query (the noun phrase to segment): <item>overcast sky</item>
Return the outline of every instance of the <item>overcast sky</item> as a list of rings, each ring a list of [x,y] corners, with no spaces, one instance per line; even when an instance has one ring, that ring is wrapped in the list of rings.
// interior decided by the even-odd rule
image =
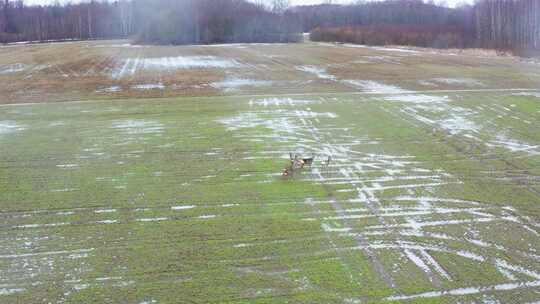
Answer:
[[[291,0],[291,1],[293,5],[312,4],[316,4],[321,3],[324,1],[322,0]],[[24,2],[27,4],[51,4],[55,2],[57,0],[25,0]],[[465,2],[470,3],[474,1],[472,0],[445,0],[445,2],[452,6],[456,5],[457,3],[461,3]],[[333,0],[334,3],[349,3],[353,0]],[[71,0],[73,1],[65,0],[59,0],[60,3],[73,2],[77,2],[81,0]],[[440,1],[435,1],[438,2]]]

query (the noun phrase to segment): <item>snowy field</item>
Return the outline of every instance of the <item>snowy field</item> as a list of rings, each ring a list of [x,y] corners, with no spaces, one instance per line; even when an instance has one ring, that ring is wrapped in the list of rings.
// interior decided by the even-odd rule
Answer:
[[[0,192],[0,303],[102,303],[106,302],[151,303],[191,302],[245,303],[539,303],[540,294],[540,65],[513,58],[441,53],[431,50],[306,43],[293,45],[248,44],[186,47],[147,47],[112,41],[0,47]],[[316,158],[312,166],[283,177],[290,153]],[[65,56],[50,55],[65,51]]]

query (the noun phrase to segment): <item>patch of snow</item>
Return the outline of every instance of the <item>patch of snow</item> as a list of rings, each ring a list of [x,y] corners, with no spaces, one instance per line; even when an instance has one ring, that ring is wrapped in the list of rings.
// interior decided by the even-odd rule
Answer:
[[[118,223],[118,220],[104,220],[100,221],[96,221],[96,224],[113,224]]]
[[[118,211],[115,209],[97,209],[99,210],[95,210],[94,213],[100,214],[101,213],[114,213]]]
[[[17,293],[23,292],[27,290],[23,288],[0,288],[0,295],[11,295]]]
[[[398,95],[385,97],[385,100],[389,101],[393,101],[411,103],[445,103],[450,101],[449,97],[447,96],[438,96],[426,95],[420,94],[422,95]]]
[[[211,56],[179,56],[177,57],[138,58],[130,58],[123,60],[119,66],[113,71],[111,76],[116,79],[122,78],[126,76],[133,76],[138,70],[159,71],[172,71],[182,69],[190,69],[197,68],[201,69],[218,68],[220,69],[241,67],[242,65],[234,59],[228,59]]]
[[[446,84],[453,85],[462,85],[471,87],[478,86],[483,86],[483,83],[477,80],[470,78],[435,78],[430,81]]]
[[[357,48],[367,48],[379,51],[397,52],[402,53],[415,54],[420,53],[420,52],[413,50],[403,48],[389,47],[384,47],[374,46],[355,44],[341,44],[346,47]]]
[[[123,89],[119,86],[113,86],[109,87],[97,90],[96,92],[101,93],[112,93],[121,92],[122,90]]]
[[[14,122],[10,121],[0,121],[0,135],[2,134],[6,134],[15,132],[25,130],[25,128],[19,125]]]
[[[63,164],[59,165],[56,165],[56,167],[66,169],[70,169],[77,168],[80,166],[77,164]]]
[[[223,204],[220,206],[227,208],[241,205],[239,204]]]
[[[263,98],[265,99],[250,100],[249,104],[252,106],[253,105],[260,105],[265,107],[274,106],[278,106],[276,107],[283,106],[305,105],[310,104],[318,102],[314,100],[306,100],[287,98]]]
[[[540,98],[540,92],[520,92],[522,93],[517,93],[511,94],[514,96],[528,96],[533,97]]]
[[[326,69],[314,66],[297,66],[296,69],[300,71],[316,75],[318,78],[328,80],[336,81],[336,77],[327,73]]]
[[[24,71],[28,68],[26,65],[19,63],[15,63],[17,64],[1,65],[0,68],[0,75],[16,73]]]
[[[271,81],[257,80],[249,79],[235,78],[231,78],[223,81],[211,83],[210,86],[217,89],[221,89],[225,91],[234,91],[242,87],[257,87],[270,86],[274,83]]]
[[[404,252],[405,254],[409,259],[410,260],[426,273],[430,273],[431,271],[430,267],[427,265],[425,263],[422,259],[409,249],[405,249]]]
[[[416,299],[421,298],[430,298],[441,297],[447,295],[467,295],[476,294],[484,292],[503,291],[513,290],[518,289],[540,287],[540,280],[536,281],[522,282],[509,283],[505,283],[496,285],[479,287],[471,287],[459,288],[450,290],[438,291],[432,291],[418,294],[408,295],[400,295],[387,297],[386,300],[391,301],[399,301]]]
[[[135,220],[138,222],[152,222],[165,221],[169,219],[165,217],[159,217],[157,218],[140,218]]]
[[[121,130],[127,134],[133,135],[138,134],[158,134],[163,132],[164,126],[160,123],[155,121],[139,120],[125,120],[119,121],[114,122],[112,128]]]
[[[343,228],[336,228],[324,223],[321,226],[324,231],[327,232],[348,232],[352,229],[347,227]]]
[[[504,135],[500,134],[493,140],[486,144],[491,147],[501,147],[506,149],[512,152],[525,152],[531,154],[536,154],[540,153],[540,145],[533,145],[513,139],[507,137]]]
[[[455,135],[460,133],[464,131],[468,131],[477,132],[479,129],[478,125],[462,116],[454,115],[452,117],[439,121],[439,125],[444,129],[450,132],[450,134]]]
[[[165,86],[161,83],[158,83],[154,84],[143,84],[135,85],[131,86],[132,89],[141,90],[150,90],[157,89],[161,90],[165,89]]]
[[[399,94],[405,93],[409,92],[399,87],[369,80],[344,80],[344,83],[360,88],[369,93],[384,94]]]
[[[186,205],[182,206],[175,206],[171,207],[171,210],[181,210],[192,209],[196,207],[195,205]]]
[[[108,44],[96,45],[92,47],[99,48],[145,48],[150,47],[152,46],[140,45],[135,45],[127,43],[123,44]]]

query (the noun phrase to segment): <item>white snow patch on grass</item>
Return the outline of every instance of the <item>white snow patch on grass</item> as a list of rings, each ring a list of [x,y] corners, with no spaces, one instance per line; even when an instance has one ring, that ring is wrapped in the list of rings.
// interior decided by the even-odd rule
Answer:
[[[97,221],[96,224],[113,224],[118,223],[118,220],[104,220],[100,221]]]
[[[452,117],[439,121],[439,125],[444,129],[448,131],[450,134],[455,135],[460,133],[469,131],[476,132],[479,130],[479,126],[475,123],[462,116],[452,115]]]
[[[333,227],[327,224],[323,223],[321,226],[324,231],[327,232],[348,232],[352,229],[350,228],[339,228]]]
[[[360,88],[366,92],[370,93],[383,94],[397,94],[405,93],[409,92],[399,87],[369,80],[344,80],[344,83]]]
[[[97,209],[99,210],[95,210],[94,213],[100,214],[101,213],[114,213],[118,211],[115,209]]]
[[[0,68],[0,75],[2,75],[16,73],[25,71],[28,67],[26,65],[19,63],[14,63],[16,64],[1,65]]]
[[[492,147],[501,147],[511,151],[512,152],[526,152],[532,154],[536,154],[540,153],[540,145],[530,145],[530,144],[506,137],[505,135],[500,134],[496,136],[496,139],[486,144]]]
[[[0,121],[0,135],[3,134],[13,133],[15,132],[24,130],[25,128],[19,125],[14,122],[10,121]]]
[[[540,98],[540,92],[520,92],[522,93],[517,93],[511,94],[514,96],[528,96],[533,97]]]
[[[157,218],[140,218],[135,220],[138,222],[152,222],[165,221],[169,219],[165,217],[159,217]]]
[[[196,207],[195,205],[187,205],[183,206],[175,206],[171,207],[171,210],[181,210],[192,209]]]
[[[121,92],[122,90],[123,89],[119,86],[112,86],[105,88],[99,89],[95,92],[102,93],[112,93]]]
[[[481,86],[485,85],[481,82],[477,80],[470,78],[435,78],[431,80],[438,83],[453,85],[462,85],[472,87],[477,86]]]
[[[70,169],[77,168],[80,166],[77,164],[59,164],[61,165],[56,165],[56,167],[64,169]]]
[[[140,45],[135,45],[127,43],[123,44],[108,44],[96,45],[93,47],[98,48],[145,48],[150,47],[152,46]]]
[[[287,98],[266,98],[262,99],[252,100],[249,102],[251,106],[254,105],[260,105],[265,107],[274,106],[286,106],[305,105],[315,103],[319,102],[318,101],[312,100],[306,100]]]
[[[245,87],[259,87],[270,86],[274,83],[272,81],[258,80],[249,79],[235,78],[231,78],[223,81],[211,83],[210,86],[217,89],[221,89],[225,91],[234,91],[240,88]]]
[[[318,78],[328,80],[336,81],[336,77],[327,73],[326,69],[314,66],[297,66],[296,69],[300,71],[312,74],[317,76]]]
[[[355,44],[342,44],[343,46],[353,48],[367,48],[379,51],[397,52],[401,53],[416,54],[420,53],[420,52],[413,50],[403,48],[391,47],[382,47],[365,45]]]
[[[418,256],[408,249],[405,249],[404,252],[409,259],[410,260],[426,273],[430,273],[431,271],[430,267]]]
[[[538,287],[540,286],[540,280],[535,281],[521,282],[505,283],[496,285],[479,287],[467,287],[454,289],[450,290],[436,291],[432,291],[418,294],[406,295],[399,295],[387,297],[386,300],[391,301],[399,301],[416,299],[421,298],[433,298],[445,296],[459,296],[490,292],[499,291],[506,291],[518,289],[522,289]]]
[[[138,70],[157,71],[172,71],[182,69],[192,69],[196,68],[201,69],[213,69],[218,68],[220,69],[241,67],[242,65],[234,59],[228,59],[211,56],[179,56],[175,57],[138,58],[130,58],[123,60],[117,68],[113,70],[111,76],[116,79],[122,78],[128,76],[133,76]]]
[[[393,101],[411,103],[445,103],[450,101],[449,97],[447,96],[436,96],[426,95],[420,94],[422,95],[401,95],[391,96],[385,97],[385,100],[389,101]]]
[[[27,289],[21,288],[0,288],[0,295],[11,295],[17,293],[23,292]]]
[[[118,121],[114,122],[112,128],[116,129],[121,130],[127,134],[135,135],[136,134],[155,134],[162,133],[165,127],[160,123],[155,121],[139,120],[124,120],[122,121]]]
[[[132,89],[141,90],[150,90],[157,89],[161,90],[165,89],[165,86],[161,83],[158,83],[154,84],[143,84],[135,85],[131,86]]]

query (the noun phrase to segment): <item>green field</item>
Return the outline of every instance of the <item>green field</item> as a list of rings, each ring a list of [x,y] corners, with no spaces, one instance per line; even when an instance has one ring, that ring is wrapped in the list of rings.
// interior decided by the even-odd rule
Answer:
[[[539,303],[540,293],[540,65],[512,58],[415,50],[367,48],[309,43],[293,45],[253,45],[206,47],[120,47],[124,41],[0,47],[0,131],[0,303]],[[289,162],[289,153],[315,157],[314,164],[286,178],[281,173]]]

